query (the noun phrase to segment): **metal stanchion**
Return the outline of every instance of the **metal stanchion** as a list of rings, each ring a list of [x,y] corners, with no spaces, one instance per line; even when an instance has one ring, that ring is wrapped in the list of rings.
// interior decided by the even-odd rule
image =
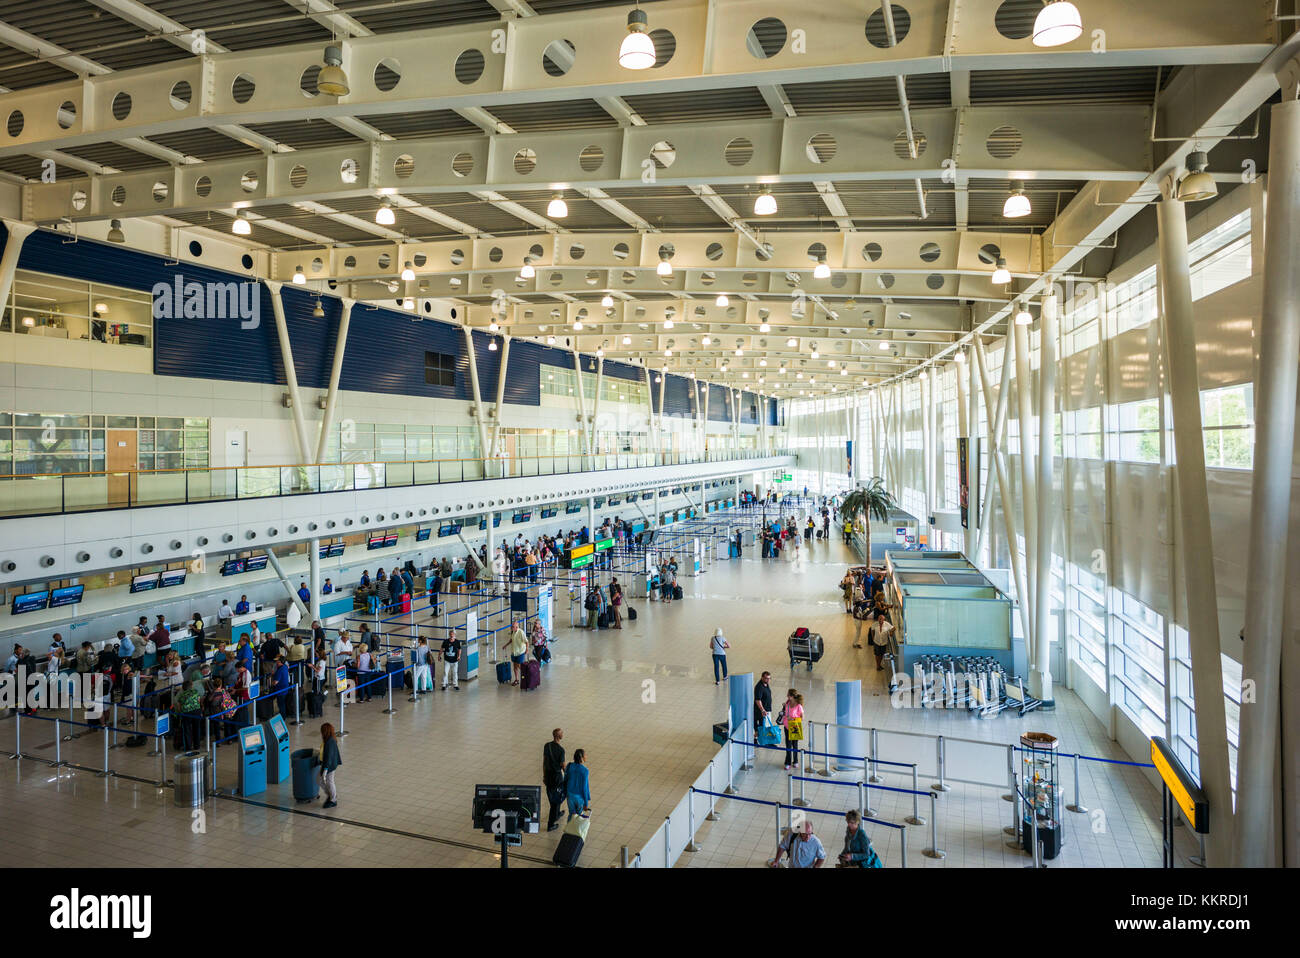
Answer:
[[[700,846],[695,842],[696,832],[694,813],[694,800],[695,790],[693,786],[688,790],[687,800],[688,822],[688,841],[684,849],[685,852],[696,852],[700,850]]]
[[[339,728],[335,734],[341,738],[349,733],[344,730],[345,708],[345,692],[337,692],[339,703]]]
[[[1073,757],[1073,802],[1066,807],[1069,811],[1077,813],[1086,813],[1090,810],[1080,802],[1080,759],[1078,753],[1075,753]]]
[[[8,757],[12,760],[21,758],[21,726],[22,712],[19,708],[15,713],[15,751]]]
[[[864,782],[858,782],[857,787],[858,811],[860,820],[865,818],[868,813],[868,803],[865,794],[865,786]]]
[[[830,764],[830,748],[829,739],[830,723],[823,723],[824,728],[823,749],[825,756],[824,767],[817,773],[824,777],[828,777],[832,775]]]
[[[872,808],[870,804],[870,785],[869,780],[864,780],[859,783],[863,793],[861,801],[861,806],[860,810],[864,816],[877,814],[877,810]]]
[[[388,708],[383,710],[382,714],[392,714],[397,710],[393,707],[392,690],[392,681],[391,674],[386,674],[385,677],[387,689],[387,696]]]
[[[625,869],[629,867],[629,849],[627,845],[623,845],[620,849],[620,863],[619,867]]]
[[[936,741],[936,754],[939,782],[931,787],[933,791],[946,792],[951,789],[945,782],[946,749],[944,736],[938,735]]]
[[[937,839],[937,795],[932,791],[930,795],[930,810],[931,844],[929,848],[923,849],[922,854],[929,858],[938,859],[946,859],[946,854],[939,846]]]
[[[54,762],[49,765],[56,768],[62,765],[61,752],[61,737],[60,720],[56,717],[54,720],[54,739],[55,753],[56,757]]]
[[[805,792],[805,783],[806,781],[804,777],[800,777],[799,792],[799,797],[791,803],[803,807],[807,807],[812,804],[806,799]]]
[[[1006,847],[1016,849],[1021,848],[1021,815],[1020,796],[1018,790],[1013,793],[1012,807],[1013,811],[1012,824],[1003,828],[1005,834],[1012,836],[1012,840],[1006,842]]]
[[[918,801],[919,790],[917,786],[917,771],[914,763],[912,766],[912,785],[913,807],[912,815],[905,818],[904,821],[910,824],[917,825],[925,825],[927,819],[920,817]]]
[[[664,847],[664,868],[672,868],[671,853],[671,817],[666,815],[664,823],[664,836],[665,840]]]
[[[103,730],[103,767],[102,771],[96,773],[96,777],[104,778],[110,775],[108,754],[109,748],[109,730],[106,726]]]
[[[868,779],[870,783],[877,784],[883,781],[877,773],[877,764],[878,746],[877,729],[873,728],[870,731],[871,773]]]
[[[1032,862],[1024,867],[1037,869],[1046,867],[1042,855],[1042,846],[1037,822],[1036,809],[1033,803],[1029,803],[1030,815],[1030,834],[1032,858]]]
[[[781,808],[779,802],[774,805],[775,816],[776,846],[779,849],[782,837],[781,816]]]
[[[732,754],[735,745],[734,740],[728,737],[727,760],[727,776],[728,782],[723,794],[733,795],[738,792],[734,782],[734,762]]]
[[[294,720],[291,724],[295,726],[302,725],[301,714],[300,691],[303,680],[302,670],[300,664],[299,671],[298,680],[294,687],[294,697],[295,713]]]
[[[1014,757],[1014,745],[1007,745],[1007,771],[1009,791],[1001,796],[1002,800],[1009,802],[1014,802],[1015,798],[1014,794],[1016,789],[1015,780]]]
[[[165,787],[168,782],[166,775],[166,736],[157,736],[159,740],[160,770],[160,778],[158,784],[159,787]]]
[[[907,868],[907,828],[905,826],[901,828],[901,868]]]
[[[139,689],[140,677],[138,673],[132,676],[132,729],[133,733],[138,733],[139,709]]]
[[[710,806],[709,811],[704,820],[711,822],[719,820],[719,816],[716,812],[716,797],[713,777],[715,761],[711,760],[708,766],[708,785]]]

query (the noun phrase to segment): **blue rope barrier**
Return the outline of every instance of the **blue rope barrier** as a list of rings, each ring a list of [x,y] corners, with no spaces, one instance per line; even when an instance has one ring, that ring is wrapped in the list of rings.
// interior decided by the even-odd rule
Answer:
[[[749,798],[737,795],[731,795],[692,787],[691,791],[695,793],[714,796],[733,801],[739,801],[792,810],[837,816],[841,817],[846,813],[842,811],[794,806],[779,802]],[[865,817],[863,821],[896,829],[903,830],[906,826]]]
[[[932,791],[913,790],[866,783],[848,782],[824,778],[811,778],[800,776],[789,776],[792,780],[851,787],[857,787],[860,783],[873,790],[888,791],[921,796],[929,796],[936,793]]]

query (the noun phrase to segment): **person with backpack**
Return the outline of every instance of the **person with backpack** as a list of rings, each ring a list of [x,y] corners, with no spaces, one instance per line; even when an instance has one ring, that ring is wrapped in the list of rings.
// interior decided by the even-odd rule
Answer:
[[[459,690],[458,677],[458,664],[461,648],[461,642],[457,637],[455,628],[451,628],[448,632],[448,637],[443,642],[439,655],[443,665],[443,672],[441,689],[446,691],[448,679],[453,681],[453,690]]]
[[[813,832],[813,822],[809,819],[805,819],[801,830],[789,830],[778,846],[775,857],[768,862],[769,867],[778,868],[783,853],[788,855],[791,868],[821,868],[826,860],[825,850],[820,840]]]
[[[623,590],[616,577],[611,580],[609,588],[610,596],[609,609],[612,629],[622,629],[622,620]]]
[[[860,813],[856,809],[846,812],[846,830],[843,849],[838,858],[837,867],[881,868],[883,864],[874,849],[862,825]]]
[[[414,650],[414,664],[412,686],[414,696],[433,690],[432,669],[435,659],[425,636],[420,636],[416,642]]]
[[[597,586],[593,585],[589,587],[584,603],[584,608],[587,613],[587,617],[586,628],[593,630],[597,628],[597,623],[600,607],[600,597]]]

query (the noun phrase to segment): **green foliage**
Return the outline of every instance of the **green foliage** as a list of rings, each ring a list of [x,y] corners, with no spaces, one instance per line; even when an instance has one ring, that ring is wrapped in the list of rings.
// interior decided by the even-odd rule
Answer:
[[[860,486],[849,493],[839,508],[843,519],[852,519],[861,514],[866,514],[869,518],[881,522],[888,522],[890,512],[895,508],[895,499],[884,487],[884,480],[880,477],[874,477],[863,486]]]

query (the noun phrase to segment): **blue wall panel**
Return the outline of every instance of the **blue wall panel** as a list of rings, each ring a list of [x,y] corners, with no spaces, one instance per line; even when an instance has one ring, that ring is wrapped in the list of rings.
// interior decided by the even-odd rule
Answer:
[[[437,321],[414,321],[394,311],[373,308],[359,302],[353,308],[340,384],[342,389],[470,401],[472,394],[463,336],[459,328]],[[457,371],[453,387],[425,384],[424,356],[425,350],[458,356]]]
[[[721,385],[711,383],[708,402],[708,420],[712,422],[730,422],[732,417],[731,400],[731,390]]]
[[[690,393],[691,381],[687,378],[667,373],[667,378],[664,384],[663,410],[662,414],[667,416],[689,418],[693,415],[693,409]]]

